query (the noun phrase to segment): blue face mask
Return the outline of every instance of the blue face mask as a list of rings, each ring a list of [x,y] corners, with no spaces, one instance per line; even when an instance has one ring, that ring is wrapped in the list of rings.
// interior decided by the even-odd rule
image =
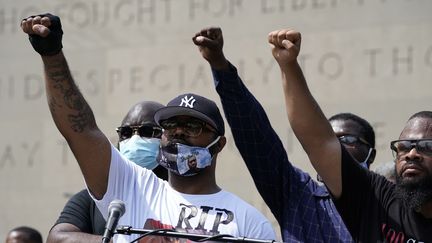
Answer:
[[[197,174],[205,168],[211,165],[212,161],[212,156],[209,150],[209,148],[218,142],[221,136],[218,136],[215,140],[206,147],[200,147],[190,146],[178,143],[173,143],[166,146],[160,146],[159,151],[157,158],[157,162],[162,166],[172,172],[178,175],[185,176],[192,176]]]
[[[119,150],[121,154],[131,161],[142,167],[152,170],[158,166],[156,159],[159,149],[160,139],[156,138],[143,138],[138,135],[133,135],[131,138],[124,140],[119,143]]]

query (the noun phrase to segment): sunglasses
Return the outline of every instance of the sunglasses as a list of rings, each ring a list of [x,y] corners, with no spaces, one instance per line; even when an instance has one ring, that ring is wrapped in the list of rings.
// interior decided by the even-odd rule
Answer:
[[[338,138],[341,143],[350,146],[352,146],[360,144],[364,144],[370,147],[372,147],[369,142],[368,142],[364,139],[360,137],[353,135],[341,135],[343,136],[339,136]]]
[[[420,153],[428,156],[432,156],[432,139],[417,139],[415,140],[397,140],[393,141],[390,143],[390,147],[392,151],[394,157],[398,159],[399,157],[404,155],[408,153],[415,147],[416,151]]]
[[[132,137],[137,132],[139,136],[149,138],[160,138],[162,134],[162,129],[159,127],[148,125],[141,125],[139,126],[121,126],[116,128],[116,130],[119,136],[120,140],[128,139],[128,138]]]
[[[169,135],[170,135],[174,134],[177,129],[181,127],[185,135],[192,137],[196,137],[200,135],[202,132],[204,128],[213,132],[216,132],[216,130],[212,129],[204,122],[200,120],[188,120],[184,121],[172,120],[165,120],[160,123],[160,124],[164,131],[165,132]]]

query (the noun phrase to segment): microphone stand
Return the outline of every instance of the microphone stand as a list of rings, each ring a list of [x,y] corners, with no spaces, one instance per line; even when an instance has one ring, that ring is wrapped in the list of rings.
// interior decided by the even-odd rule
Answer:
[[[236,237],[226,234],[214,235],[214,236],[194,234],[188,233],[179,232],[169,229],[158,229],[154,230],[142,229],[135,229],[130,226],[119,226],[116,230],[116,234],[132,235],[130,234],[141,234],[141,236],[130,243],[132,243],[144,237],[149,235],[153,235],[169,237],[178,238],[185,238],[193,241],[200,242],[208,241],[229,242],[234,242],[257,243],[279,243],[273,240],[262,240],[243,237]]]

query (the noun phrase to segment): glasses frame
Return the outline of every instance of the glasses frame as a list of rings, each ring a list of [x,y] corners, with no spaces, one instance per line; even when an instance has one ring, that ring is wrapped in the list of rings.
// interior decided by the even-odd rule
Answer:
[[[163,132],[163,129],[160,127],[152,125],[144,124],[143,125],[133,126],[120,126],[116,128],[116,131],[120,139],[122,139],[122,140],[131,138],[134,134],[138,134],[140,137],[151,138],[160,138]],[[151,137],[143,136],[140,135],[138,131],[140,128],[145,127],[152,128],[152,132]],[[131,128],[132,130],[131,136],[123,138],[121,134],[121,130],[125,128]],[[158,132],[159,130],[159,136],[155,136],[157,130]]]
[[[217,133],[217,131],[207,123],[203,121],[197,119],[192,121],[195,123],[197,123],[201,125],[198,133],[196,134],[191,133],[189,129],[185,126],[185,124],[190,123],[191,120],[184,121],[168,120],[170,119],[159,122],[161,127],[162,127],[163,132],[165,132],[170,135],[172,135],[180,126],[188,137],[197,137],[201,135],[204,128],[212,132]],[[164,123],[169,121],[177,123],[176,124],[176,126],[174,128],[168,129],[165,127],[164,128]]]
[[[341,138],[346,137],[355,137],[359,141],[364,144],[368,146],[370,148],[372,148],[372,145],[367,141],[363,138],[359,136],[350,134],[344,134],[346,135],[342,135],[337,137],[339,141],[343,144],[347,144],[346,145],[350,146],[350,144],[344,143],[345,142],[341,141]]]
[[[423,150],[424,149],[419,149],[418,143],[424,141],[428,141],[432,142],[432,138],[427,138],[425,139],[406,139],[394,140],[390,142],[390,148],[395,159],[399,159],[402,156],[409,153],[413,148],[415,148],[417,152],[423,155],[430,156],[432,157],[432,149],[429,153]],[[403,151],[402,150],[403,154],[398,154],[402,152],[398,152],[397,150],[397,147],[394,145],[398,142],[401,142],[404,141],[410,142],[410,145],[408,150],[407,151]]]

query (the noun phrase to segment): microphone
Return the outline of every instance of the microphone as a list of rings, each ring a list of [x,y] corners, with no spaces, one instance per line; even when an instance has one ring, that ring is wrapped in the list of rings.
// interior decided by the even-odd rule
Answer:
[[[114,200],[109,204],[108,211],[109,212],[107,222],[106,222],[104,234],[103,233],[102,243],[109,243],[111,239],[114,234],[115,229],[117,226],[119,219],[125,212],[125,205],[123,201],[117,199],[115,200]]]

